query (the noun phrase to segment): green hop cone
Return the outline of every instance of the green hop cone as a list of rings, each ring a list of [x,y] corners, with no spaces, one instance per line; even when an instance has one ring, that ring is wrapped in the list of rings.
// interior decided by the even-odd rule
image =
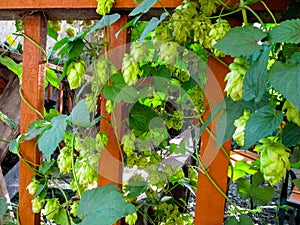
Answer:
[[[132,57],[134,61],[138,62],[142,62],[146,60],[148,55],[148,47],[143,43],[136,41],[131,44],[131,49],[130,54]]]
[[[33,213],[39,213],[43,208],[45,204],[45,199],[40,199],[40,196],[38,196],[32,200],[32,209]]]
[[[131,225],[135,225],[138,218],[138,217],[137,213],[133,213],[128,215],[125,217],[125,220],[126,224]]]
[[[157,48],[160,42],[167,42],[172,40],[171,32],[170,28],[169,28],[167,23],[162,23],[158,26],[157,26],[153,32],[151,37],[153,41],[154,46]]]
[[[96,148],[98,151],[102,151],[104,149],[108,142],[108,137],[106,133],[104,132],[99,132],[98,134],[97,132],[96,139]]]
[[[105,105],[106,109],[106,111],[109,115],[110,114],[113,112],[114,108],[114,102],[110,100],[107,100]]]
[[[73,201],[71,205],[70,206],[71,210],[70,208],[70,214],[74,216],[75,218],[77,215],[79,205],[79,201]]]
[[[38,180],[37,181],[35,177],[33,177],[33,179],[31,183],[26,187],[28,188],[26,188],[31,195],[35,195],[36,192],[40,184]]]
[[[75,29],[71,27],[68,28],[64,31],[67,33],[68,37],[74,37],[76,33]]]
[[[66,75],[67,73],[67,79],[69,83],[70,87],[70,89],[75,89],[79,87],[83,82],[84,81],[84,77],[86,70],[86,64],[84,60],[74,60],[68,65]]]
[[[250,115],[250,111],[246,110],[244,110],[243,115],[234,122],[234,127],[235,125],[236,129],[232,137],[233,137],[233,140],[240,146],[244,146],[244,145],[245,127],[247,122],[249,119]]]
[[[71,150],[72,151],[69,147],[65,147],[61,149],[60,154],[59,154],[57,159],[58,167],[59,168],[61,173],[64,174],[69,173],[71,171],[73,158],[72,154]]]
[[[178,44],[173,42],[164,42],[166,43],[161,43],[159,47],[159,60],[160,60],[166,63],[166,64],[175,65],[176,62],[179,56],[178,48]]]
[[[292,102],[288,101],[285,101],[284,105],[283,106],[283,110],[287,109],[286,110],[286,114],[287,120],[292,122],[298,125],[299,127],[300,125],[300,111],[294,106]]]
[[[122,71],[124,80],[126,84],[131,85],[135,85],[138,80],[138,75],[142,74],[139,63],[134,60],[133,57],[125,53],[122,65]]]
[[[87,159],[81,159],[77,161],[75,165],[75,173],[79,184],[85,187],[86,187],[90,184],[91,184],[95,181],[96,171],[96,170]]]
[[[97,0],[98,5],[97,6],[96,12],[100,15],[104,15],[103,16],[110,12],[111,9],[114,3],[114,0]]]
[[[265,138],[259,141],[263,144],[256,146],[255,150],[259,152],[260,156],[260,169],[263,174],[265,181],[269,182],[272,185],[276,185],[280,182],[282,178],[284,179],[288,170],[290,169],[290,165],[289,156],[290,154],[287,148],[282,144],[278,142],[273,141],[269,138]]]
[[[135,143],[136,139],[135,135],[131,132],[126,134],[122,137],[122,139],[121,144],[123,145],[123,149],[126,155],[129,156],[134,152],[135,148]]]
[[[94,65],[95,79],[97,79],[95,83],[95,87],[92,86],[93,93],[95,88],[97,89],[98,89],[100,85],[104,85],[108,80],[111,76],[113,74],[117,72],[117,70],[115,66],[109,60],[104,57],[100,57]],[[101,83],[97,83],[98,80]]]
[[[60,208],[61,208],[61,206],[59,202],[59,199],[57,198],[53,198],[49,199],[46,199],[46,203],[45,207],[42,211],[42,213],[48,220],[52,220],[57,213],[58,213]]]

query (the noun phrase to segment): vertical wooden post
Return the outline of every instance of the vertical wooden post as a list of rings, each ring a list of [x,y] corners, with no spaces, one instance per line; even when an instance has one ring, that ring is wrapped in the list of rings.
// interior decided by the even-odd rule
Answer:
[[[105,150],[101,154],[99,162],[99,166],[98,173],[99,171],[98,180],[98,185],[102,186],[106,185],[110,183],[115,183],[117,186],[122,187],[122,165],[121,154],[116,135],[115,131],[111,123],[112,121],[112,115],[106,115],[104,119],[101,120],[100,126],[100,130],[106,132],[109,138],[108,144]],[[109,52],[108,54],[109,58],[117,67],[119,70],[121,67],[122,61],[124,54],[126,51],[126,46],[128,39],[127,30],[123,31],[116,39],[115,35],[128,21],[128,17],[126,14],[122,14],[121,18],[115,23],[109,27],[110,39]],[[105,107],[106,101],[103,95],[101,97],[101,113],[106,111]],[[122,112],[117,111],[115,116],[120,117]]]
[[[22,92],[24,97],[30,105],[43,114],[44,102],[44,97],[45,61],[45,57],[40,50],[31,40],[24,38],[23,68],[22,79]],[[34,225],[40,224],[40,215],[32,213],[31,201],[33,198],[26,189],[27,185],[32,181],[32,177],[34,174],[22,160],[20,164],[19,202],[19,218],[20,224],[25,225],[27,224]],[[33,14],[25,18],[25,34],[42,47],[45,48],[46,44],[47,30],[47,22],[43,14]],[[40,164],[41,154],[36,147],[34,139],[21,144],[20,153],[26,161],[31,163],[35,167]],[[41,118],[22,101],[21,106],[21,120],[20,127],[21,133],[25,133],[29,124],[36,120]]]
[[[199,184],[197,188],[195,218],[194,225],[221,225],[224,218],[224,212],[225,198],[220,193],[212,184],[210,180],[199,170],[198,180]],[[212,178],[223,191],[226,192],[227,180],[228,161],[224,154],[221,150],[217,151],[217,144],[206,131],[202,133],[202,142],[200,152],[201,156],[204,160],[204,165]],[[220,103],[223,99],[223,92],[225,85],[224,78],[228,71],[228,68],[223,65],[213,58],[211,57],[208,62],[208,66],[206,90],[206,99],[207,103]],[[213,121],[209,127],[215,135],[216,125],[216,121]],[[229,141],[224,144],[225,149],[229,153],[231,145],[231,141]]]

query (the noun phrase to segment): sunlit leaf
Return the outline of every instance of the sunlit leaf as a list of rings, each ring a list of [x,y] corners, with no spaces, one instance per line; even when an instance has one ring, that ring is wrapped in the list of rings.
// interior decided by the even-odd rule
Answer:
[[[271,41],[276,43],[280,42],[284,42],[293,44],[297,44],[300,43],[300,19],[296,19],[294,20],[288,20],[283,22],[278,26],[274,28],[270,31],[270,37]]]

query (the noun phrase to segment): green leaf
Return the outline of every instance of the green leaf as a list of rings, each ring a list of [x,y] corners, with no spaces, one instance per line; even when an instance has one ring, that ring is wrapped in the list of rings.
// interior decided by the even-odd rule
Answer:
[[[238,101],[234,101],[230,98],[225,96],[224,101],[224,109],[222,114],[217,123],[216,133],[217,141],[218,144],[217,147],[218,148],[227,140],[232,137],[233,133],[235,132],[236,128],[234,125],[234,121],[244,114],[243,113],[244,109],[249,109],[251,112],[254,108],[254,103],[252,102],[247,102],[242,100]]]
[[[263,96],[266,89],[267,69],[268,62],[270,50],[271,48],[268,46],[263,52],[260,56],[258,60],[251,66],[249,70],[248,70],[243,83],[243,98],[245,101],[249,101],[255,98],[255,102],[259,102]]]
[[[82,194],[82,197],[79,203],[78,214],[79,216],[83,215],[82,225],[86,225],[95,224],[96,220],[98,224],[105,225],[111,225],[119,219],[129,214],[136,212],[136,208],[131,204],[127,204],[120,192],[120,191],[114,184],[110,184],[105,186],[95,188],[86,192]]]
[[[126,86],[127,86],[124,80],[122,75],[120,74],[115,74],[111,76],[110,80],[112,84],[113,85],[108,85],[104,86],[103,91],[104,97],[108,100],[115,101],[122,89]]]
[[[231,55],[232,57],[243,56],[247,56],[252,55],[262,50],[262,46],[257,43],[267,36],[267,34],[265,33],[260,29],[256,27],[251,26],[247,26],[245,27],[236,27],[231,29],[215,46],[213,47],[218,49],[227,54]]]
[[[158,115],[152,108],[151,108],[141,104],[138,102],[131,108],[128,120],[130,127],[138,131],[143,132],[148,131],[149,129],[149,124],[152,119],[159,116]]]
[[[58,36],[58,32],[55,30],[53,26],[48,26],[47,35],[57,41]]]
[[[61,208],[58,212],[54,217],[55,218],[53,218],[56,224],[65,225],[71,224],[69,222],[68,216],[66,210],[67,209]]]
[[[11,71],[17,75],[20,81],[22,78],[22,64],[17,64],[14,60],[9,57],[5,56],[4,57],[0,56],[0,63],[5,66]]]
[[[291,101],[298,109],[300,112],[300,75],[299,77],[300,71],[300,65],[289,64],[285,64],[281,62],[275,62],[270,71],[269,72],[269,78],[270,82],[273,87],[287,98],[287,100]]]
[[[10,141],[9,146],[9,151],[15,154],[19,154],[20,149],[20,145],[25,136],[25,134],[22,134],[18,136],[17,139],[14,139]]]
[[[277,43],[284,42],[289,43],[296,44],[300,43],[300,19],[297,19],[293,20],[288,20],[283,22],[278,26],[274,28],[270,31],[270,38],[272,42]]]
[[[276,112],[274,107],[270,106],[265,106],[258,109],[258,110],[253,113],[251,113],[250,117],[245,127],[245,148],[249,148],[250,146],[254,144],[262,138],[266,137],[270,135],[277,130],[283,119],[283,114],[282,116],[281,112]]]
[[[254,225],[253,221],[252,220],[249,216],[245,214],[241,214],[239,218],[239,223],[237,224],[242,225]]]
[[[65,37],[60,40],[61,41],[56,42],[52,49],[55,51],[56,50],[57,50],[67,43],[69,42],[69,38],[67,37]]]
[[[6,198],[0,198],[0,220],[2,220],[2,218],[6,212],[7,210],[7,205]]]
[[[101,29],[107,26],[109,26],[116,22],[121,16],[119,15],[121,14],[115,13],[111,15],[105,15],[91,28],[87,34],[89,34],[95,32],[97,29]]]
[[[118,38],[119,34],[129,27],[132,26],[134,26],[138,21],[142,15],[142,14],[139,15],[135,17],[135,18],[130,21],[118,31],[115,35],[116,38]]]
[[[129,182],[129,183],[126,187],[126,191],[129,192],[128,197],[131,198],[137,198],[139,196],[148,189],[149,185],[147,182],[143,181],[132,181],[134,182]]]
[[[274,195],[274,188],[271,186],[267,186],[263,187],[254,187],[252,191],[252,199],[254,204],[258,206],[261,206],[266,204],[271,201]]]
[[[10,127],[10,128],[14,129],[16,126],[15,121],[9,118],[5,114],[0,111],[0,120]]]
[[[120,92],[117,97],[115,101],[118,102],[122,100],[128,103],[136,103],[138,101],[139,97],[139,95],[137,91],[134,87],[130,86],[126,86],[120,90]]]
[[[29,125],[28,130],[25,136],[25,140],[30,140],[41,134],[45,129],[49,129],[51,126],[52,125],[48,122],[44,120],[39,120],[35,121]]]
[[[60,80],[57,76],[57,75],[54,70],[47,68],[46,69],[46,80],[53,86],[58,89],[59,89],[59,86]]]
[[[46,158],[46,160],[50,160],[51,155],[55,150],[60,142],[64,139],[64,135],[66,130],[68,117],[69,116],[63,115],[55,117],[51,120],[51,128],[45,131],[40,137],[38,141],[38,146],[41,151],[42,151]]]
[[[91,124],[90,120],[90,116],[88,108],[84,99],[81,99],[72,110],[71,115],[70,113],[72,124],[79,127],[89,127]]]
[[[42,162],[40,166],[39,167],[38,171],[41,173],[46,174],[51,168],[55,163],[56,161],[52,159],[53,160],[48,161],[50,162],[46,161]]]
[[[292,181],[299,190],[300,188],[300,178],[296,178],[298,179],[293,179]]]
[[[282,143],[286,146],[288,147],[293,146],[299,143],[300,143],[300,127],[297,125],[291,122],[288,122],[284,127],[282,131],[283,132],[282,139]]]
[[[77,40],[69,42],[68,45],[68,52],[67,54],[68,58],[67,60],[69,61],[75,58],[76,57],[80,56],[83,51],[84,45],[84,43],[82,39],[77,39]]]
[[[129,16],[134,16],[141,13],[145,13],[149,11],[149,9],[158,1],[156,0],[144,0],[141,4],[136,7],[130,12]]]
[[[238,192],[242,198],[248,198],[250,197],[252,193],[251,194],[252,188],[250,183],[247,179],[243,178],[241,178],[237,180],[237,184]]]
[[[247,174],[249,174],[254,175],[257,171],[257,169],[253,168],[254,167],[250,164],[242,160],[241,161],[237,161],[234,165],[234,168],[233,181],[239,180],[238,179],[243,177]],[[229,167],[230,171],[229,170],[229,174],[231,174],[231,167]]]
[[[227,220],[225,224],[226,225],[238,225],[239,222],[238,221],[235,216],[230,216]]]
[[[46,112],[44,112],[44,119],[47,121],[51,121],[51,119],[55,117],[60,115],[60,113],[55,109],[50,109],[48,113]]]
[[[140,42],[144,41],[144,40],[148,33],[154,30],[164,19],[168,17],[168,14],[167,13],[163,13],[162,15],[161,13],[160,19],[159,19],[155,17],[151,18],[151,19],[143,31],[143,32],[139,40]]]

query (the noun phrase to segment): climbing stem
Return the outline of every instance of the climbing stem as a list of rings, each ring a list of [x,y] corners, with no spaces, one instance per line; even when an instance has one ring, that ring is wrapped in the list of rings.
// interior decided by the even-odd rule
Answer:
[[[71,147],[72,145],[71,149],[72,165],[72,171],[76,187],[78,191],[79,198],[81,199],[81,194],[80,190],[79,185],[75,171],[74,158],[75,158],[74,153],[74,145],[75,135],[73,134],[71,141]]]
[[[260,1],[260,2],[265,8],[272,18],[275,24],[277,24],[277,23],[276,19],[274,15],[264,1]]]
[[[36,109],[27,101],[23,95],[22,90],[20,85],[19,92],[20,96],[23,102],[31,109],[41,118],[39,119],[44,119],[44,116]]]

